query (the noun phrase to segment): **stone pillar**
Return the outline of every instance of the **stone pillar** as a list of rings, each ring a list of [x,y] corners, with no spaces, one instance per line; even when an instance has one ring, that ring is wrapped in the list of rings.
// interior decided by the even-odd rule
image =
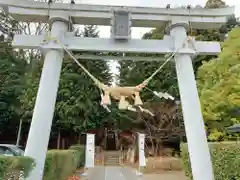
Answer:
[[[29,156],[35,159],[36,163],[36,166],[30,175],[29,180],[42,180],[47,150],[48,150],[48,146],[51,129],[54,111],[59,81],[64,53],[64,51],[60,50],[48,49],[46,53],[43,67],[34,110],[28,138],[24,156]],[[63,35],[63,33],[68,31],[68,16],[64,16],[64,14],[61,15],[53,16],[52,15],[50,19],[51,23],[51,36],[58,37]]]
[[[139,165],[140,169],[142,167],[144,167],[146,166],[145,151],[145,134],[140,134],[139,132],[138,137],[138,151]]]
[[[178,82],[180,94],[183,113],[186,134],[187,138],[189,153],[191,164],[192,172],[194,180],[214,180],[214,176],[212,166],[207,140],[201,109],[199,97],[194,74],[192,62],[190,54],[183,54],[177,53],[175,56],[175,62]],[[181,22],[177,21],[173,22],[169,29],[170,34],[174,39],[175,50],[182,46],[187,37],[186,30],[188,27],[188,22]]]

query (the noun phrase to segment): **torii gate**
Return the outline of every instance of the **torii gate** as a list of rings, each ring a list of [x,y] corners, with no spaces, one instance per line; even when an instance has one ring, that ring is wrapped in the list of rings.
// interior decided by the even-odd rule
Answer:
[[[51,36],[57,37],[69,50],[80,51],[93,51],[149,53],[157,53],[162,54],[174,52],[180,48],[174,58],[175,60],[177,74],[183,112],[192,170],[194,180],[213,180],[214,178],[204,125],[192,64],[191,56],[197,52],[200,55],[217,55],[221,50],[218,42],[207,42],[199,41],[195,42],[195,50],[188,47],[181,48],[183,41],[187,38],[186,31],[190,22],[193,29],[219,28],[227,21],[227,17],[233,14],[234,10],[233,7],[217,9],[172,9],[141,7],[133,7],[111,6],[79,4],[68,4],[56,3],[51,5],[49,10],[49,3],[18,0],[0,0],[0,6],[14,18],[19,21],[44,22],[49,22],[51,26]],[[13,42],[13,47],[19,48],[32,49],[41,48],[45,53],[45,59],[31,125],[25,152],[25,156],[33,157],[36,161],[36,167],[31,174],[29,179],[34,180],[41,180],[42,178],[45,160],[51,128],[59,80],[64,52],[62,48],[57,44],[52,42],[46,45],[41,45],[45,36],[21,35],[15,35]],[[112,25],[111,39],[74,37],[68,30],[69,23],[79,24],[100,25]],[[168,30],[169,35],[162,40],[141,40],[131,39],[131,27],[156,27],[168,23],[169,23]]]

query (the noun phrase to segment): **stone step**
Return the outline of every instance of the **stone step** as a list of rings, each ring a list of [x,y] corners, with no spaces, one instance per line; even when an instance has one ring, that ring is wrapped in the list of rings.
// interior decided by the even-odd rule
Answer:
[[[119,163],[115,163],[105,162],[104,164],[105,166],[110,165],[112,165],[117,166],[121,164]]]
[[[119,158],[115,159],[105,159],[105,162],[119,162]]]
[[[105,161],[105,164],[119,164],[119,161]]]
[[[120,165],[120,159],[119,161],[120,153],[117,151],[108,151],[104,153],[104,164],[108,166],[116,166]]]
[[[119,163],[119,160],[118,159],[110,160],[109,159],[104,162],[116,163]]]
[[[106,157],[105,160],[118,160],[120,158],[118,157]]]

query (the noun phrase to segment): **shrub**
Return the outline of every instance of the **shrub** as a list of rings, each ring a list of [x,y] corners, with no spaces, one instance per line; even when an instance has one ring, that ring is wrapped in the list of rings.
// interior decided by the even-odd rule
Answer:
[[[220,143],[209,143],[210,152],[211,154],[214,172],[215,176],[215,180],[240,180],[240,145],[235,142],[224,142]],[[186,149],[188,149],[186,144],[183,144],[181,147],[182,154],[182,158],[186,175],[192,179],[191,168],[189,161],[188,150]]]
[[[75,150],[79,151],[79,155],[78,164],[77,168],[83,167],[85,163],[85,146],[84,145],[76,144],[77,145],[73,145],[69,147],[69,150]]]
[[[7,177],[9,174],[20,177],[19,176],[20,174],[21,171],[23,173],[21,173],[26,179],[29,175],[29,174],[35,166],[34,160],[32,158],[23,156],[0,156],[0,179],[7,179]]]
[[[77,167],[79,158],[79,151],[73,150],[51,150],[47,152],[47,153],[45,165],[44,172],[43,180],[66,180],[68,176],[71,176],[75,171]]]

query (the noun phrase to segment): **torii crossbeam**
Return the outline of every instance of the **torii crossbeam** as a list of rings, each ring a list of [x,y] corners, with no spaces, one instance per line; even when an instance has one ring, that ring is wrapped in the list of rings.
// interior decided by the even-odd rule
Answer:
[[[104,38],[95,38],[77,37],[73,37],[69,36],[69,33],[63,33],[59,38],[64,45],[70,50],[75,51],[93,51],[100,52],[98,51],[107,52],[120,52],[151,53],[160,53],[158,54],[175,53],[174,37],[165,35],[163,40],[146,40],[134,39],[127,41],[123,42],[113,41],[112,39]],[[57,49],[59,50],[63,48],[57,44],[53,44],[41,45],[44,39],[45,35],[34,36],[36,35],[15,35],[12,45],[17,48],[26,49],[36,49],[40,48],[47,49]],[[200,55],[217,55],[221,50],[219,42],[200,41],[196,41],[195,45],[196,49],[194,50],[191,48],[183,48],[178,51],[180,53],[185,53],[194,55],[196,52]]]
[[[175,60],[185,126],[193,176],[195,180],[213,180],[214,178],[204,125],[192,64],[191,57],[197,53],[199,55],[207,54],[214,55],[218,54],[221,50],[218,42],[208,42],[196,41],[194,44],[195,48],[190,47],[188,43],[182,48],[183,43],[187,37],[186,31],[190,22],[192,29],[198,29],[219,28],[227,21],[227,17],[233,14],[235,8],[231,7],[216,9],[171,9],[157,8],[135,7],[109,6],[80,4],[68,4],[56,3],[49,6],[48,3],[40,2],[17,0],[0,0],[0,6],[15,19],[20,21],[43,22],[49,22],[51,26],[51,36],[55,37],[70,50],[79,51],[101,51],[114,52],[157,53],[161,54],[177,52],[174,59]],[[25,155],[32,157],[36,160],[36,167],[30,176],[30,180],[41,180],[42,178],[45,160],[51,128],[59,80],[64,52],[60,46],[52,41],[48,44],[42,45],[43,36],[37,36],[15,35],[13,43],[14,47],[31,49],[34,48],[39,48],[45,51],[45,59],[31,125],[26,148]],[[85,38],[73,37],[68,28],[69,23],[78,24],[101,25],[111,25],[111,39],[93,38]],[[162,40],[139,40],[131,39],[131,27],[157,27],[168,23],[168,35]]]

